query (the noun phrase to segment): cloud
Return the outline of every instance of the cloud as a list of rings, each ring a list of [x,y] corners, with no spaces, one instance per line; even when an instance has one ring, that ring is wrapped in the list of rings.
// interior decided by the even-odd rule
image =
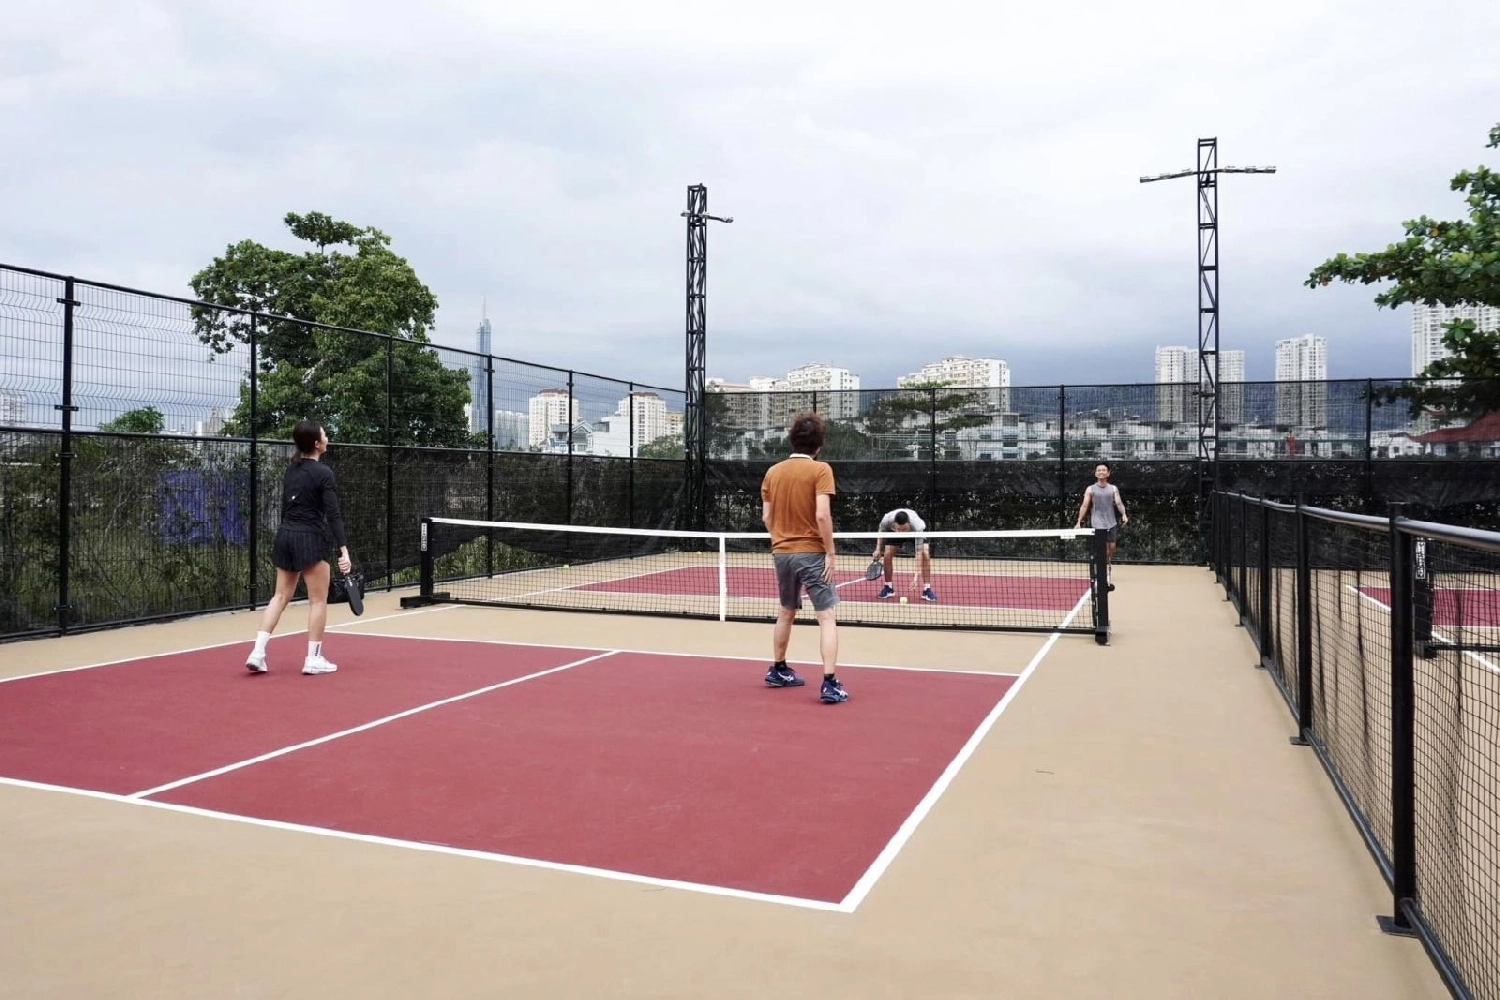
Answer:
[[[1439,3],[1418,19],[1394,3],[1276,1],[1218,10],[1180,0],[1060,6],[807,4],[389,3],[80,2],[66,6],[18,0],[0,31],[0,144],[23,153],[0,164],[8,211],[0,221],[0,260],[182,294],[192,273],[242,237],[287,246],[283,214],[316,209],[385,230],[439,295],[439,341],[469,348],[483,308],[493,321],[497,354],[662,385],[683,382],[685,187],[706,182],[712,211],[737,220],[709,229],[709,366],[713,375],[778,374],[810,359],[842,364],[877,386],[950,352],[1007,358],[1016,384],[1148,381],[1155,345],[1196,343],[1196,214],[1191,180],[1142,185],[1138,177],[1191,166],[1198,136],[1218,136],[1221,165],[1276,164],[1275,176],[1226,176],[1220,191],[1224,346],[1248,350],[1250,377],[1269,378],[1274,340],[1313,331],[1329,338],[1330,374],[1388,376],[1410,370],[1404,313],[1375,311],[1369,288],[1304,289],[1305,273],[1331,253],[1384,247],[1406,217],[1462,213],[1446,182],[1456,170],[1486,160],[1482,136],[1499,119],[1486,44],[1500,16],[1481,1]]]

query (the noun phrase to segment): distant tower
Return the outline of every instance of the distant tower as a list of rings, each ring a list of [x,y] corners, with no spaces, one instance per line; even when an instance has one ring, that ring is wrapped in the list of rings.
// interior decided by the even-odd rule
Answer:
[[[490,396],[490,381],[487,370],[487,360],[492,354],[492,328],[487,316],[487,299],[482,307],[482,320],[476,332],[476,351],[481,357],[475,358],[471,367],[471,431],[478,433],[486,431],[488,427],[488,415],[492,407]]]

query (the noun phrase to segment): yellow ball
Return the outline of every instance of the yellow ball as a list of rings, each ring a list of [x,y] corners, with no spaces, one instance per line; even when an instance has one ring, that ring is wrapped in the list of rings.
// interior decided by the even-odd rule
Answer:
[[[904,605],[908,603],[907,597],[903,596],[900,599],[900,604]]]

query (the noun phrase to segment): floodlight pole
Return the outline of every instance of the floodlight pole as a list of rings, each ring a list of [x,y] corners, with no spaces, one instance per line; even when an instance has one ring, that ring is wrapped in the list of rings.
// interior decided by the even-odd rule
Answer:
[[[684,497],[684,528],[702,530],[705,523],[707,432],[705,417],[706,370],[706,231],[708,221],[732,223],[733,217],[719,217],[707,214],[707,195],[705,184],[688,186],[687,211],[680,214],[687,220],[686,327],[686,374],[683,434],[686,466]]]
[[[1140,178],[1141,184],[1190,176],[1197,178],[1198,200],[1198,309],[1199,318],[1198,451],[1200,496],[1209,488],[1218,489],[1220,484],[1217,438],[1220,416],[1221,393],[1220,389],[1219,276],[1217,200],[1218,175],[1225,173],[1276,173],[1276,167],[1218,167],[1217,138],[1200,138],[1197,142],[1197,168]]]

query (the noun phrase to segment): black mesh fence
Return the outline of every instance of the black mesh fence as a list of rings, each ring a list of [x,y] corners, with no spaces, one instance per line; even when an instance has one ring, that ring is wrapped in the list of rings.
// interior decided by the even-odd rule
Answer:
[[[1221,493],[1214,496],[1213,567],[1297,718],[1297,742],[1315,749],[1393,892],[1392,912],[1381,925],[1419,937],[1454,995],[1479,1000],[1500,999],[1500,534],[1404,517],[1376,517]]]

